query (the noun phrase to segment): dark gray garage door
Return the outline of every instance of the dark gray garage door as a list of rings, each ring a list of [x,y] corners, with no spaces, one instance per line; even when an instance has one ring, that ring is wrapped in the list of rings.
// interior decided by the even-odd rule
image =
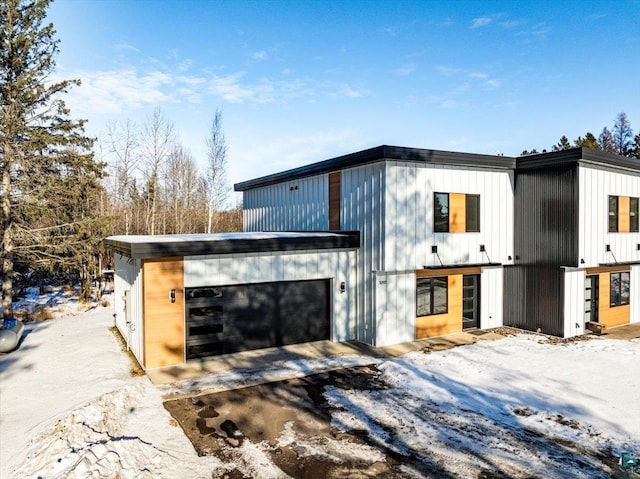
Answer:
[[[329,280],[278,282],[215,287],[187,288],[186,293],[187,359],[313,341],[329,339]]]

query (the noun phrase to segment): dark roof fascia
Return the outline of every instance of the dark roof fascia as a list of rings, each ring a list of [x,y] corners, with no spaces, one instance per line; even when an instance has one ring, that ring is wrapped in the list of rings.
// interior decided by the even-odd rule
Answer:
[[[515,158],[510,157],[445,151],[382,145],[376,147],[318,162],[266,176],[234,184],[234,191],[243,191],[325,173],[385,160],[408,162],[420,162],[443,165],[480,167],[498,169],[515,169]]]
[[[342,231],[333,236],[315,236],[281,237],[253,239],[233,239],[213,241],[199,240],[179,242],[150,241],[142,243],[117,241],[108,238],[103,241],[106,246],[126,257],[138,259],[174,257],[222,254],[233,254],[263,252],[273,252],[334,249],[351,249],[360,247],[360,235],[358,231]]]
[[[525,170],[565,166],[583,164],[587,165],[592,164],[596,164],[634,170],[640,172],[640,160],[636,160],[629,158],[613,154],[586,148],[572,148],[567,150],[563,150],[540,154],[523,156],[516,159],[516,170]]]

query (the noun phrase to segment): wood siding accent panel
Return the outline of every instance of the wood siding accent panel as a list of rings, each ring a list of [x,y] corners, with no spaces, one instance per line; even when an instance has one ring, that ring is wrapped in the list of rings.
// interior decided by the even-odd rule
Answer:
[[[610,272],[599,273],[599,322],[608,328],[630,323],[630,305],[626,305],[613,307],[610,306]]]
[[[184,265],[182,257],[144,260],[142,264],[143,272],[144,347],[144,368],[150,368],[181,364],[185,362],[184,339],[185,334],[184,291]],[[175,302],[171,303],[169,293],[175,288]]]
[[[466,195],[458,193],[449,193],[449,233],[466,233]]]
[[[630,232],[630,197],[626,196],[620,196],[618,199],[618,233],[626,233]]]
[[[448,277],[448,311],[446,314],[426,316],[416,318],[416,339],[445,335],[462,331],[463,293],[463,276],[460,274],[456,275],[452,275]]]
[[[603,273],[618,272],[624,272],[632,270],[630,267],[612,266],[605,266],[607,267],[602,267],[586,268],[586,275],[591,275]]]
[[[329,230],[340,230],[341,222],[341,173],[338,171],[329,174],[328,186],[329,190],[328,194],[329,198]]]
[[[446,276],[460,274],[458,275],[467,274],[481,274],[481,267],[463,267],[461,268],[455,268],[433,269],[424,269],[416,271],[416,277],[420,278],[425,277],[429,277]]]

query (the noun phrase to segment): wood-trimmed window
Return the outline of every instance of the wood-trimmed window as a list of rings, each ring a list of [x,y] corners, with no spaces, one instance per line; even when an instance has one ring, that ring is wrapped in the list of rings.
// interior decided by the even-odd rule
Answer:
[[[447,193],[435,192],[433,204],[434,206],[434,232],[454,233],[469,232],[480,232],[480,195],[474,194]]]
[[[609,195],[608,200],[608,231],[611,233],[621,232],[619,233],[635,232],[639,232],[639,219],[640,221],[639,200],[637,197],[616,196]]]
[[[630,217],[630,232],[640,232],[640,202],[639,198],[635,197],[630,197],[630,212],[629,210]]]
[[[440,277],[431,277],[417,278],[416,283],[416,317],[444,314],[448,312],[448,276],[442,276]]]
[[[609,232],[618,232],[619,213],[618,212],[618,196],[608,196],[608,208],[609,228]]]
[[[626,305],[630,304],[630,272],[612,272],[610,275],[610,306],[612,307]]]

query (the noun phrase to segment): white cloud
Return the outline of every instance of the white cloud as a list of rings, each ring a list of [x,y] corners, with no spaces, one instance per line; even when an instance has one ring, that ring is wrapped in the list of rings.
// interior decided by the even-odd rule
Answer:
[[[492,23],[493,19],[491,17],[487,16],[482,16],[484,17],[478,17],[473,19],[471,23],[471,28],[474,29],[483,27],[487,26]]]
[[[408,63],[410,64],[405,64],[393,70],[393,74],[397,76],[406,76],[411,74],[412,73],[416,70],[416,65],[413,63]]]
[[[113,49],[119,51],[131,51],[135,53],[141,53],[141,50],[140,50],[134,46],[124,42],[122,42],[117,44],[113,45]]]
[[[263,50],[259,50],[261,51],[254,52],[252,56],[253,59],[260,60],[265,60],[268,58],[268,54],[267,51]]]

